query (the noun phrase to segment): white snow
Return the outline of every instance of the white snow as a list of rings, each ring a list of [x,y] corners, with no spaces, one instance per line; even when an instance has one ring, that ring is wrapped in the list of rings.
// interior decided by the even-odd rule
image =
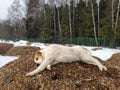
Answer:
[[[113,54],[118,53],[120,53],[120,50],[116,49],[105,48],[99,47],[84,47],[91,51],[92,56],[94,56],[104,61],[105,61],[111,58]],[[102,48],[99,50],[95,50],[97,51],[91,50],[95,48]]]
[[[28,41],[22,40],[18,40],[20,41],[14,42],[14,46],[27,46]]]
[[[42,49],[46,47],[44,43],[32,43],[31,46],[33,46],[38,47]]]
[[[118,49],[105,48],[101,47],[97,47],[83,46],[92,52],[91,53],[91,54],[96,57],[101,59],[101,60],[105,61],[111,58],[112,55],[116,53],[120,53],[120,50]],[[17,56],[1,56],[0,54],[0,67],[1,67],[8,63],[17,59],[19,57]],[[0,40],[0,43],[9,43],[14,45],[14,47],[19,46],[27,46],[28,41],[22,40],[17,41],[13,42],[15,41],[10,41]],[[42,49],[46,47],[47,46],[43,43],[32,43],[30,46],[40,47]],[[95,48],[101,48],[97,50],[91,50]]]
[[[1,67],[10,62],[13,61],[19,57],[15,56],[1,56],[0,54],[0,67]]]
[[[14,41],[16,42],[12,41],[4,40],[0,40],[0,43],[4,43],[13,44],[15,46],[28,46],[26,44],[29,42],[24,40]]]

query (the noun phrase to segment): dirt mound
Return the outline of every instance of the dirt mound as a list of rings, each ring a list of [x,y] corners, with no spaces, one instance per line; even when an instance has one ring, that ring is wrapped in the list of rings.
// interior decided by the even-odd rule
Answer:
[[[111,57],[112,58],[107,61],[109,63],[105,63],[109,66],[110,64],[111,66],[112,67],[120,70],[120,53],[116,54],[115,54]]]
[[[52,67],[51,71],[47,70],[45,70],[38,74],[32,77],[26,77],[25,74],[33,70],[37,67],[33,61],[33,53],[26,53],[23,55],[18,59],[13,62],[10,63],[1,68],[0,69],[0,90],[120,90],[120,54],[115,54],[111,59],[106,62],[102,62],[103,64],[107,66],[108,70],[103,72],[99,71],[98,67],[93,65],[89,65],[81,62],[76,62],[67,64],[63,63],[60,63],[53,66]],[[20,52],[16,50],[16,51],[19,55]],[[24,53],[24,49],[20,49],[23,50]],[[15,52],[11,52],[12,53],[16,52],[13,50]],[[17,54],[12,54],[15,55]],[[10,54],[10,50],[9,53]]]
[[[10,55],[14,56],[19,55],[23,55],[34,52],[37,50],[41,49],[37,47],[27,46],[16,46],[18,47],[13,47],[9,50],[7,51],[6,55]]]
[[[13,47],[13,45],[12,44],[0,43],[0,54],[2,55],[6,53],[9,49]]]

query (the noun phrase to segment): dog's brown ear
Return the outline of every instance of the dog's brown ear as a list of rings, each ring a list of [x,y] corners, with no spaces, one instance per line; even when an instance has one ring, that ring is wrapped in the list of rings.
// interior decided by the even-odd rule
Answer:
[[[34,53],[36,54],[34,55],[42,56],[42,53],[40,51],[38,51]]]
[[[42,55],[42,53],[40,52],[37,53],[40,55]]]

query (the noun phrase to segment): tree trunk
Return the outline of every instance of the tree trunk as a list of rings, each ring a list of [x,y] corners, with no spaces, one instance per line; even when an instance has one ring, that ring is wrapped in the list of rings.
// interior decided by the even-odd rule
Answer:
[[[98,38],[99,36],[100,25],[100,20],[99,13],[100,9],[99,8],[99,3],[98,5]]]
[[[14,36],[17,40],[17,29],[15,24],[14,29],[14,35],[16,36]]]
[[[54,5],[54,36],[56,39],[56,7]]]
[[[94,35],[96,44],[98,47],[98,44],[96,32],[96,28],[94,16],[93,4],[92,0],[90,0],[91,4],[92,16],[94,28]]]
[[[110,39],[110,45],[108,46],[112,47],[115,47],[115,39],[116,29],[115,31],[116,27],[116,26],[114,18],[114,0],[112,0],[111,4],[112,10],[112,33],[113,33]],[[117,20],[117,15],[116,18]],[[119,4],[118,5],[119,7]],[[119,11],[119,10],[118,9],[118,11]]]
[[[85,0],[86,6],[87,8],[88,6],[88,0]]]
[[[47,22],[46,11],[45,7],[46,7],[44,4],[44,15],[46,27],[47,27]]]
[[[61,39],[61,28],[60,17],[59,8],[57,6],[58,16],[58,22],[59,32],[59,36]],[[61,44],[61,41],[60,42]]]
[[[75,28],[74,23],[75,19],[74,21],[75,17],[75,6],[73,1],[73,13],[72,22],[73,28],[72,29],[75,33],[74,28]]]
[[[71,20],[71,8],[70,7],[72,6],[68,5],[69,11],[69,22],[70,34],[70,41],[72,44],[72,33]]]
[[[120,0],[118,1],[118,5],[117,9],[118,7],[116,17],[115,28],[115,32],[116,32],[118,21],[120,9]]]
[[[114,28],[114,1],[112,0],[112,31]]]

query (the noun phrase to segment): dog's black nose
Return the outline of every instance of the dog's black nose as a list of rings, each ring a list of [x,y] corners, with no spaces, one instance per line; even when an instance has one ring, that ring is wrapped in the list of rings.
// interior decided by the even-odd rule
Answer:
[[[37,68],[39,65],[40,64],[37,64]]]

